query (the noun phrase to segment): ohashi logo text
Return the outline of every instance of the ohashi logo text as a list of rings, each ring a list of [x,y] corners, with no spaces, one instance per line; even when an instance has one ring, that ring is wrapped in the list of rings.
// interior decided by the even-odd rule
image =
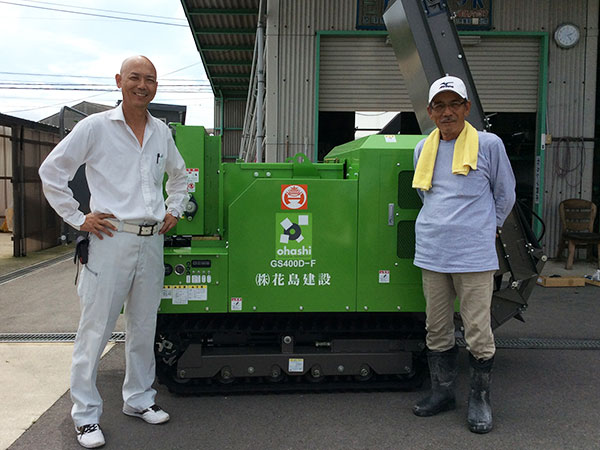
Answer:
[[[286,210],[303,210],[307,209],[307,202],[308,192],[307,185],[281,185],[281,209]]]

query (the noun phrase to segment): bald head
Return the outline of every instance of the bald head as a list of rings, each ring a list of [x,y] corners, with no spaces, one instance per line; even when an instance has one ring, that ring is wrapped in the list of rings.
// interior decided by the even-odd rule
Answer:
[[[151,61],[146,56],[140,55],[135,55],[137,56],[132,56],[125,59],[122,63],[120,71],[120,75],[122,76],[129,71],[131,71],[131,68],[140,64],[148,67],[153,71],[155,78],[156,76],[156,71],[155,67]]]

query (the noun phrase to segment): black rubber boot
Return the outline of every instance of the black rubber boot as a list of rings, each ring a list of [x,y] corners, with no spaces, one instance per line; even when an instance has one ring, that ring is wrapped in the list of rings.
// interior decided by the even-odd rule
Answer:
[[[457,372],[457,363],[458,347],[454,346],[452,349],[442,352],[437,352],[429,351],[427,356],[431,380],[431,393],[425,398],[414,405],[413,410],[414,414],[421,417],[432,416],[444,411],[452,410],[456,408],[456,403],[454,389]]]
[[[475,433],[484,434],[490,432],[492,428],[492,410],[490,400],[490,393],[491,375],[494,358],[486,360],[478,360],[470,354],[469,356],[470,368],[470,391],[468,405],[468,423],[470,431]]]

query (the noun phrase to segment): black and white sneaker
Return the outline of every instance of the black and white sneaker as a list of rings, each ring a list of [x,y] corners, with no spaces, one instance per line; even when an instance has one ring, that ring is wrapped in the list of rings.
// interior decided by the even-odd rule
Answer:
[[[167,422],[170,418],[169,414],[157,405],[155,404],[141,411],[137,411],[130,407],[126,403],[123,406],[123,413],[130,416],[140,418],[146,422],[150,424],[159,424]]]
[[[82,447],[87,448],[96,448],[105,445],[105,439],[101,430],[98,423],[94,424],[87,424],[82,426],[76,427],[77,437],[78,442]]]

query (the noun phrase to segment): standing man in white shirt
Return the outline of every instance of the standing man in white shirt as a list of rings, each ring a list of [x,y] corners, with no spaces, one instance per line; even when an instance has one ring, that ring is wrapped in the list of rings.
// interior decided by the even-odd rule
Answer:
[[[156,391],[151,387],[155,377],[154,336],[164,274],[163,257],[163,235],[177,223],[187,201],[187,180],[185,164],[174,143],[170,129],[165,124],[148,113],[147,108],[157,92],[157,74],[153,63],[143,55],[126,58],[115,81],[122,92],[123,102],[115,109],[87,117],[75,126],[71,133],[57,145],[38,170],[48,202],[64,220],[76,229],[90,233],[89,260],[83,267],[77,290],[81,300],[81,316],[74,348],[71,375],[72,416],[80,445],[87,448],[101,447],[105,442],[99,423],[103,402],[95,385],[100,357],[124,305],[126,321],[126,374],[122,390],[124,414],[140,418],[153,425],[169,421],[169,415],[155,404]],[[90,214],[83,215],[68,185],[79,167],[85,163],[90,195]],[[162,185],[165,171],[168,175],[166,186],[168,197],[164,202]]]

